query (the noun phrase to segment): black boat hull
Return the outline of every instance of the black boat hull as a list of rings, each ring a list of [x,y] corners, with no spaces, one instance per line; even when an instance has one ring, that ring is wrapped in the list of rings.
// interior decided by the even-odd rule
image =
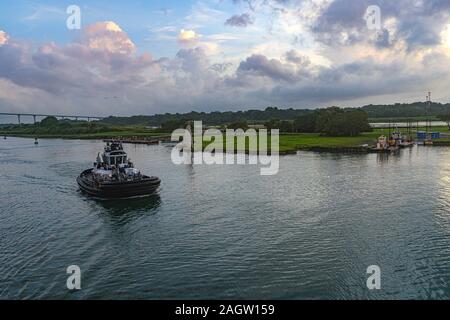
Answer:
[[[159,178],[144,176],[140,181],[120,182],[109,182],[97,183],[92,177],[92,169],[83,172],[77,179],[77,183],[82,191],[92,196],[99,198],[126,198],[144,196],[154,194],[159,187],[161,182]]]

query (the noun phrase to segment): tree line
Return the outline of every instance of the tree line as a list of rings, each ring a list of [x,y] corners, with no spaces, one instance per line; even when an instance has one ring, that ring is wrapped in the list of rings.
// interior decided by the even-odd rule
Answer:
[[[161,126],[163,123],[189,119],[201,120],[205,125],[214,126],[219,126],[227,123],[231,123],[241,121],[245,121],[250,123],[261,122],[274,118],[281,119],[293,119],[301,115],[311,112],[311,110],[297,109],[281,109],[274,107],[269,107],[264,110],[252,110],[232,112],[233,111],[221,112],[196,112],[194,111],[182,114],[178,113],[172,114],[168,113],[164,114],[159,114],[148,116],[143,115],[128,117],[116,117],[112,116],[104,119],[101,121],[104,123],[120,125],[136,125]]]
[[[252,110],[232,112],[233,111],[221,112],[195,112],[170,114],[170,113],[151,115],[141,115],[129,117],[119,117],[109,116],[100,122],[113,125],[139,125],[159,127],[164,123],[173,122],[189,119],[201,120],[205,125],[212,126],[219,126],[236,122],[246,122],[250,124],[260,123],[261,124],[269,121],[275,119],[292,121],[302,116],[314,114],[314,109],[285,109],[274,107],[269,107],[264,110]],[[424,102],[415,102],[417,103],[405,104],[375,105],[367,105],[360,108],[344,108],[344,110],[352,110],[359,109],[365,111],[369,118],[405,118],[450,115],[450,104],[432,103],[429,109],[428,104]]]
[[[361,108],[363,110],[367,112],[370,118],[402,118],[423,117],[432,116],[436,117],[444,115],[450,115],[450,103],[445,104],[437,103],[433,102],[429,107],[427,102],[416,102],[407,104],[405,103],[399,103],[388,105],[367,105]]]
[[[191,112],[183,114],[160,114],[149,116],[115,117],[112,116],[90,125],[65,120],[60,122],[51,117],[41,122],[40,130],[52,132],[62,131],[99,132],[112,130],[126,126],[153,127],[160,132],[171,132],[175,129],[183,127],[187,121],[200,120],[207,126],[215,126],[223,128],[244,128],[256,124],[264,124],[268,129],[275,128],[284,133],[319,133],[332,136],[346,135],[350,136],[371,130],[367,119],[406,119],[416,117],[440,119],[447,122],[450,128],[450,104],[432,103],[430,107],[424,102],[419,102],[408,104],[380,105],[370,105],[359,108],[341,108],[335,107],[311,110],[307,109],[280,109],[276,107],[269,107],[264,110],[254,110],[231,112]]]
[[[366,112],[360,109],[345,109],[334,107],[325,109],[319,109],[296,118],[292,121],[280,120],[270,120],[264,125],[269,129],[278,129],[283,133],[318,133],[329,136],[356,136],[363,132],[368,132],[373,131],[368,120],[368,116]]]
[[[318,133],[330,136],[355,136],[363,132],[368,132],[372,130],[368,121],[368,116],[366,112],[360,109],[344,109],[336,107],[326,108],[308,112],[296,117],[294,120],[289,120],[271,119],[263,123],[267,129],[279,129],[281,133]],[[185,118],[186,119],[169,120],[163,123],[160,130],[166,132],[171,132],[176,129],[186,127],[187,123],[194,120]],[[244,120],[239,120],[230,123],[221,125],[220,129],[240,129],[247,130],[251,124]]]

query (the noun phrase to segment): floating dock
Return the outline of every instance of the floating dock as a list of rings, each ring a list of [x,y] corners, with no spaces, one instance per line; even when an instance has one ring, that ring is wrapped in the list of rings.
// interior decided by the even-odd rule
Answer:
[[[153,145],[158,144],[161,142],[167,142],[171,141],[171,136],[156,136],[152,137],[134,137],[120,138],[122,137],[111,139],[106,139],[102,140],[106,143],[117,142],[119,142],[123,144],[134,144]]]

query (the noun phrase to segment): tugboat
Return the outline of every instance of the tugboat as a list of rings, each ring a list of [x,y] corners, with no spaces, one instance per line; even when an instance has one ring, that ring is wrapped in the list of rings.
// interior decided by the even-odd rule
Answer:
[[[395,152],[399,150],[399,146],[397,144],[396,140],[391,136],[389,140],[388,140],[386,136],[383,135],[378,138],[376,146],[369,148],[369,152],[376,153],[390,153]]]
[[[150,195],[155,193],[161,182],[159,178],[144,175],[137,169],[136,169],[124,150],[121,143],[112,141],[105,146],[104,151],[102,155],[98,154],[97,158],[93,168],[83,171],[77,179],[77,183],[82,191],[92,196],[100,198],[127,198]]]
[[[396,144],[399,148],[410,148],[414,146],[414,143],[409,136],[405,136],[400,132],[398,131],[391,134],[391,140],[394,140]]]

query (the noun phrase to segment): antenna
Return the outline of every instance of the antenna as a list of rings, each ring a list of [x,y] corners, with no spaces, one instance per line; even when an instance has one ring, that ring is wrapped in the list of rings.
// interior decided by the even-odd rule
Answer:
[[[427,99],[426,116],[426,132],[428,133],[430,131],[431,125],[430,114],[431,116],[431,92],[428,92]]]

